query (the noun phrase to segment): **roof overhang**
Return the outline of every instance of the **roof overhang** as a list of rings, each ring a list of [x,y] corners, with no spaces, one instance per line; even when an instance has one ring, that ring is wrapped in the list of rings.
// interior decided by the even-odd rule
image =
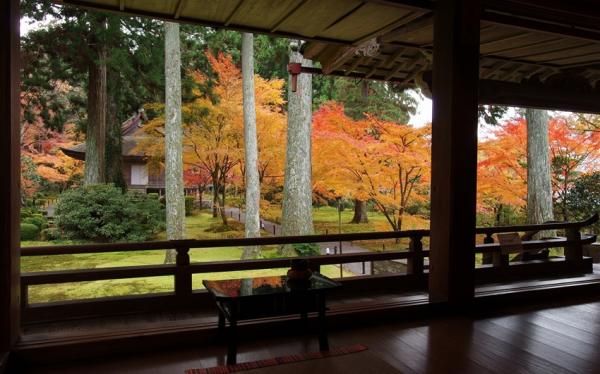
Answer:
[[[320,63],[322,73],[349,77],[390,81],[402,88],[422,87],[426,81],[423,77],[432,69],[434,1],[424,0],[171,0],[157,1],[135,0],[55,0],[60,3],[130,15],[148,16],[159,19],[306,40],[302,50],[305,56]],[[595,1],[575,0],[568,1],[550,0],[484,0],[481,19],[480,78],[484,81],[496,81],[512,84],[495,87],[512,87],[516,85],[544,87],[562,91],[563,101],[574,95],[597,95],[600,89],[600,9]],[[524,105],[523,100],[507,98],[502,104]],[[554,103],[561,103],[556,97]]]

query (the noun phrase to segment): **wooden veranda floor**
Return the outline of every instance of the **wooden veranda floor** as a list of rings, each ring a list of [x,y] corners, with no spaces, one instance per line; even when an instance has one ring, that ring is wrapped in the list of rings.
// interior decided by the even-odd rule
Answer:
[[[368,346],[372,360],[382,360],[403,373],[593,373],[600,372],[598,360],[600,349],[600,301],[587,298],[558,303],[530,304],[517,307],[509,307],[477,314],[434,318],[350,328],[334,331],[329,336],[333,347],[360,343]],[[225,349],[215,344],[200,345],[183,349],[165,350],[151,354],[135,355],[55,366],[30,367],[26,373],[182,373],[184,369],[196,367],[208,367],[221,364],[225,361]],[[246,340],[240,344],[239,362],[249,361],[299,352],[317,350],[317,343],[310,335]],[[370,363],[366,360],[354,368],[356,373],[370,373]]]

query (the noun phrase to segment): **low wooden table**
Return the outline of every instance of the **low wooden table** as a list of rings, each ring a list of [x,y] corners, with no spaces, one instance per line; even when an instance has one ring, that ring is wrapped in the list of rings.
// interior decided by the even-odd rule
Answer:
[[[320,274],[313,274],[308,281],[300,282],[288,281],[287,276],[280,276],[210,281],[203,279],[203,284],[214,298],[218,311],[218,318],[219,334],[222,335],[225,327],[225,322],[229,321],[227,364],[235,364],[237,353],[237,338],[236,331],[238,321],[258,318],[262,318],[286,315],[299,314],[302,319],[306,321],[308,312],[318,312],[319,330],[319,347],[321,351],[328,351],[329,347],[326,326],[326,300],[327,292],[342,285]]]

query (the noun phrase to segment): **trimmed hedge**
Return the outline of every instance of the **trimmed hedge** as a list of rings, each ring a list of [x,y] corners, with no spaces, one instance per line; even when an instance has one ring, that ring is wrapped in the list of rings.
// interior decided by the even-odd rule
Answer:
[[[318,244],[314,243],[302,243],[298,244],[293,244],[292,246],[293,248],[299,256],[315,256],[320,255],[320,247]]]
[[[21,223],[20,228],[20,238],[22,241],[31,240],[37,240],[40,233],[40,231],[39,227],[33,224],[29,223]]]

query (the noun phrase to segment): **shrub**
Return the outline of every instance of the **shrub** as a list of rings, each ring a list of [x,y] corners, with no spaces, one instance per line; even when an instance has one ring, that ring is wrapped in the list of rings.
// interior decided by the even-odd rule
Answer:
[[[159,201],[144,194],[133,192],[125,192],[111,184],[104,185],[100,184],[86,186],[64,192],[59,199],[56,209],[56,224],[60,231],[62,237],[66,239],[80,239],[104,242],[113,241],[144,241],[149,239],[164,228],[165,212]]]
[[[29,223],[21,223],[20,228],[20,237],[22,241],[27,240],[35,240],[37,239],[40,232],[40,229],[36,225]]]
[[[47,228],[43,230],[42,229],[40,237],[42,241],[51,241],[59,239],[59,233],[58,229],[54,228]]]
[[[41,230],[46,229],[48,226],[47,220],[42,216],[40,215],[32,215],[32,216],[22,219],[22,223],[26,223],[36,225],[40,231]]]
[[[314,243],[303,243],[299,244],[293,244],[292,246],[299,256],[315,256],[320,255],[320,246]]]
[[[185,215],[188,216],[192,215],[194,210],[195,198],[192,196],[185,196]]]

